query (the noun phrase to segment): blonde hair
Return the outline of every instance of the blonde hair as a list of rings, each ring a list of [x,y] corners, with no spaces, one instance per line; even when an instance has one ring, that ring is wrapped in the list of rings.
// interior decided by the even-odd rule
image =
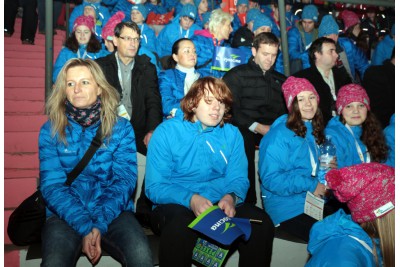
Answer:
[[[378,218],[373,221],[362,223],[361,226],[365,231],[371,238],[373,243],[373,252],[376,266],[380,266],[378,257],[376,249],[376,244],[373,238],[378,238],[383,259],[383,266],[395,266],[395,211],[394,209],[384,216]]]
[[[233,16],[230,14],[226,12],[225,12],[221,9],[216,9],[212,11],[209,21],[209,31],[214,34],[221,26],[223,24],[227,21],[229,20],[231,23],[233,20]]]
[[[46,112],[51,123],[52,129],[52,137],[56,136],[58,133],[58,140],[66,144],[66,136],[65,129],[68,124],[68,120],[65,111],[66,90],[67,82],[67,71],[71,68],[83,66],[88,68],[101,91],[100,95],[101,103],[101,112],[100,117],[102,128],[102,140],[107,137],[111,136],[113,127],[117,120],[117,107],[119,103],[120,97],[116,89],[108,83],[99,65],[94,61],[90,59],[85,59],[73,58],[66,62],[61,70],[53,87],[51,94],[46,103]]]

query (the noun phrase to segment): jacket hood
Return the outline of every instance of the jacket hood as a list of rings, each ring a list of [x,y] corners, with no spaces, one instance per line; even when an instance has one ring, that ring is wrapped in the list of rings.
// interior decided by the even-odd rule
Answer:
[[[271,126],[270,129],[277,127],[280,125],[284,124],[285,125],[286,125],[286,121],[287,121],[288,114],[284,114],[282,115],[275,120]]]
[[[331,240],[337,238],[350,235],[358,238],[364,241],[371,247],[373,247],[372,240],[362,228],[356,223],[351,219],[351,215],[346,214],[341,208],[339,211],[314,224],[310,232],[310,239],[307,250],[308,248],[309,253],[313,254],[326,243]]]

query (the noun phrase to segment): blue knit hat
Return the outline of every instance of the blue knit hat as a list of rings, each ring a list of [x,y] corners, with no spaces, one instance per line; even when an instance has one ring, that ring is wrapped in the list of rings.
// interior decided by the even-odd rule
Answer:
[[[253,26],[253,32],[254,32],[261,27],[266,26],[270,27],[272,31],[272,27],[273,23],[270,18],[265,15],[261,13],[255,18]]]
[[[96,19],[100,17],[101,19],[105,19],[104,18],[103,14],[101,14],[100,9],[100,3],[93,3],[83,2],[83,8],[87,7],[88,6],[93,8],[96,14]]]
[[[262,14],[260,10],[256,8],[251,8],[246,14],[246,23],[248,23],[255,20],[259,14]]]
[[[318,37],[323,37],[332,34],[338,34],[339,32],[339,27],[336,21],[332,16],[333,15],[326,15],[322,18],[318,31]]]
[[[314,5],[310,4],[305,6],[302,12],[301,18],[303,19],[307,19],[312,20],[315,22],[319,21],[318,20],[318,17],[319,13],[317,7]]]
[[[139,11],[142,15],[144,19],[145,20],[146,20],[149,12],[147,8],[142,4],[137,4],[133,5],[131,10],[135,10]]]
[[[246,4],[248,7],[249,3],[249,0],[237,0],[237,2],[236,6],[238,6],[242,4]]]
[[[180,17],[186,16],[192,18],[194,21],[196,18],[197,12],[197,8],[192,4],[185,4],[182,8],[180,13],[179,16]]]

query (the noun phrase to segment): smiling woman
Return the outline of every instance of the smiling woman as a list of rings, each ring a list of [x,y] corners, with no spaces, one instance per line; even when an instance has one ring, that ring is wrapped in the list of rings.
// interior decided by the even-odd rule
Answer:
[[[93,17],[89,16],[80,16],[76,18],[71,35],[66,41],[65,47],[61,50],[54,65],[53,74],[53,82],[54,84],[61,69],[68,60],[72,58],[79,58],[86,59],[84,58],[95,59],[104,56],[108,54],[102,47],[100,43],[94,34],[95,24]]]

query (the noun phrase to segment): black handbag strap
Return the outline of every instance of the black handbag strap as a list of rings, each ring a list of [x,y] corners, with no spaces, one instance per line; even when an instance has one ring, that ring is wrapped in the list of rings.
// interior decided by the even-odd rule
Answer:
[[[67,180],[64,185],[70,186],[76,178],[79,175],[89,162],[97,150],[101,145],[102,144],[101,137],[101,125],[100,125],[97,130],[95,137],[93,138],[90,146],[80,161],[71,172],[67,174]]]

